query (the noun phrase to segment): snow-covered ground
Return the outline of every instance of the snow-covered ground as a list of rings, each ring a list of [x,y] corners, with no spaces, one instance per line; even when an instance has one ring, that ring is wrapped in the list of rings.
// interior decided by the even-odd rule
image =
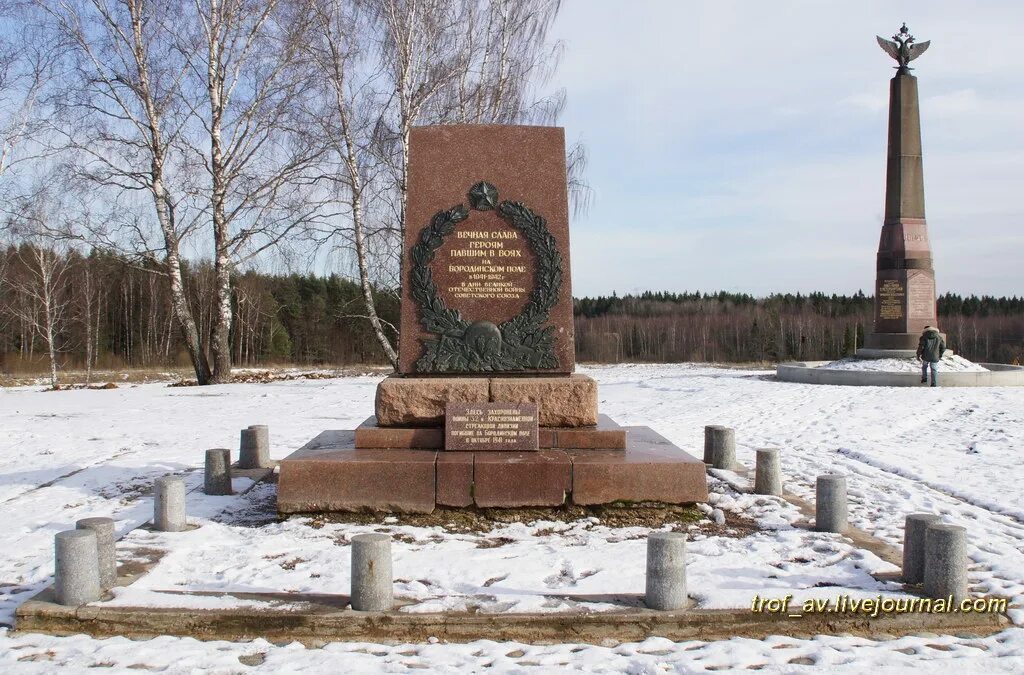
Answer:
[[[215,522],[202,521],[202,527],[182,534],[135,530],[121,545],[126,552],[169,551],[154,569],[131,586],[118,589],[110,605],[203,608],[212,606],[211,593],[345,594],[350,586],[350,541],[353,536],[371,531],[391,534],[396,594],[405,612],[469,611],[494,613],[611,611],[638,604],[645,585],[646,526],[609,527],[593,516],[569,523],[546,520],[500,524],[488,531],[402,525],[396,517],[365,525],[313,521],[303,517],[246,528],[235,525],[239,516],[230,509]],[[753,589],[764,598],[793,595],[794,607],[810,599],[829,600],[841,592],[857,598],[902,597],[899,584],[874,580],[871,573],[897,572],[898,568],[838,537],[792,526],[802,518],[797,508],[780,499],[737,493],[726,484],[715,479],[710,503],[721,510],[756,521],[766,530],[751,534],[737,527],[712,528],[710,520],[689,526],[689,593],[702,609],[743,609],[751,606]],[[272,504],[273,486],[261,486],[235,507],[243,522],[252,519],[252,505]],[[250,599],[218,598],[216,607],[255,605]]]
[[[970,581],[974,592],[1010,596],[1013,620],[1024,626],[1024,390],[1016,388],[931,389],[815,386],[776,382],[770,373],[687,365],[626,365],[584,369],[600,382],[601,409],[623,424],[646,424],[699,455],[706,423],[736,427],[739,460],[752,467],[756,447],[781,447],[788,487],[802,497],[812,498],[814,475],[836,469],[849,475],[852,524],[899,545],[904,514],[928,510],[969,528]],[[43,392],[36,388],[0,389],[0,623],[11,625],[15,606],[52,581],[52,535],[85,516],[113,516],[124,533],[149,518],[151,506],[143,492],[156,476],[184,471],[195,486],[206,447],[237,447],[238,430],[253,423],[270,424],[275,457],[283,456],[325,428],[352,428],[371,412],[375,376],[186,388],[147,384],[102,391]],[[0,627],[0,672],[43,672],[101,666],[118,671],[138,668],[176,673],[208,668],[220,672],[402,672],[427,668],[436,672],[563,670],[647,672],[758,668],[788,672],[811,665],[865,671],[888,665],[903,670],[1024,672],[1024,628],[1015,627],[986,638],[923,635],[885,641],[846,637],[673,643],[660,639],[613,647],[500,643],[394,645],[334,644],[322,649],[264,643],[208,643],[172,637],[148,641],[16,635]],[[639,592],[642,533],[585,523],[513,525],[487,536],[505,537],[500,547],[480,549],[472,538],[395,525],[398,594],[417,599],[420,610],[465,606],[480,587],[579,592]],[[335,542],[362,530],[358,526],[330,525],[321,528],[322,540],[308,538],[301,520],[240,530],[211,517],[259,498],[259,488],[248,497],[190,497],[190,509],[203,528],[182,534],[161,566],[160,582],[179,586],[265,590],[347,588],[347,559]],[[771,596],[807,571],[792,553],[803,546],[821,567],[832,566],[847,587],[882,591],[865,572],[883,565],[835,537],[822,538],[790,527],[792,508],[775,502],[723,495],[716,506],[748,512],[773,529],[736,540],[712,536],[693,541],[690,591],[710,606],[734,606],[757,591]],[[745,571],[774,556],[795,557],[777,580],[758,573],[730,588],[720,568],[743,564]],[[151,574],[115,602],[151,594],[159,578]],[[464,583],[465,565],[450,562],[471,556],[481,563],[475,587]],[[158,543],[171,535],[135,532],[124,546]],[[544,608],[545,597],[527,591],[515,612]],[[234,545],[259,549],[258,564],[246,553],[230,561]],[[542,561],[525,566],[528,553],[540,543]],[[402,573],[413,560],[425,567],[423,576]],[[512,570],[498,561],[504,553],[517,558]]]
[[[851,357],[830,362],[819,367],[838,370],[872,371],[893,372],[921,372],[922,362],[914,358],[859,359]],[[987,372],[987,369],[958,355],[945,355],[938,365],[938,372]]]

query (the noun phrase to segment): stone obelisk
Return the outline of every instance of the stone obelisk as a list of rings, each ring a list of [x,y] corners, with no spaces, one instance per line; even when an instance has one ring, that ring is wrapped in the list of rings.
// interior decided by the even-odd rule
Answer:
[[[924,326],[937,326],[937,319],[934,270],[925,216],[922,152],[917,78],[911,75],[908,63],[926,50],[930,42],[916,43],[904,24],[891,41],[879,37],[878,42],[899,64],[897,72],[890,82],[887,167],[884,222],[882,226],[878,249],[873,332],[866,337],[862,356],[889,356],[884,351],[915,350]]]

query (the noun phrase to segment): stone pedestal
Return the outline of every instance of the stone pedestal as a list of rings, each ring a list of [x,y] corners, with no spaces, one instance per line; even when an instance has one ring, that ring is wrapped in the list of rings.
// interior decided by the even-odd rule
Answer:
[[[915,350],[921,333],[925,326],[937,326],[935,278],[925,215],[922,153],[917,78],[907,73],[900,73],[891,79],[890,96],[885,214],[879,241],[876,268],[874,331],[865,337],[865,355],[874,350]]]

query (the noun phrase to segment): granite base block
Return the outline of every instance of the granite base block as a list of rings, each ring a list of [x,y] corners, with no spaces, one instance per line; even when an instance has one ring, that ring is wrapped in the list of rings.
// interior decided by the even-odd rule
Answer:
[[[685,452],[648,427],[629,427],[629,446],[626,452],[607,450],[569,450],[573,470],[572,502],[581,505],[592,505],[619,502],[658,502],[674,504],[706,501],[708,496],[705,464]]]
[[[427,427],[387,427],[379,425],[375,416],[371,416],[355,429],[355,447],[361,449],[443,449],[445,437],[443,426]]]
[[[483,403],[489,401],[489,382],[487,378],[460,377],[456,378],[405,378],[391,375],[378,384],[375,399],[375,415],[379,424],[386,427],[395,426],[419,427],[443,425],[446,405],[450,402]]]
[[[539,424],[543,427],[578,427],[595,426],[598,422],[598,389],[596,381],[585,375],[574,374],[567,377],[490,378],[490,400],[513,403],[536,403],[539,408]]]
[[[565,503],[567,494],[571,489],[572,464],[566,452],[561,450],[542,450],[535,452],[474,452],[474,475],[473,492],[475,506],[482,507],[560,506]]]
[[[354,448],[354,433],[350,431],[325,431],[304,447],[281,461],[277,490],[278,511],[282,513],[297,513],[343,511],[365,511],[431,513],[436,503],[435,483],[437,451],[421,450],[367,450]]]
[[[522,403],[536,403],[539,408],[539,426],[544,427],[592,427],[598,425],[598,390],[596,381],[586,375],[573,375],[548,377],[411,377],[391,376],[378,383],[375,400],[375,417],[380,427],[443,427],[445,406],[449,402],[481,403],[485,402]]]
[[[436,503],[440,506],[465,508],[474,505],[473,491],[474,487],[474,452],[446,452],[438,454],[436,468]]]

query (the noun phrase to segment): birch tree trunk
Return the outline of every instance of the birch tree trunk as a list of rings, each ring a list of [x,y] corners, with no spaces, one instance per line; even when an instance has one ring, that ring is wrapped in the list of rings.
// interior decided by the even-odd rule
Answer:
[[[77,176],[114,191],[146,190],[152,198],[161,247],[155,252],[149,244],[147,233],[137,228],[113,233],[91,227],[78,236],[89,245],[159,263],[168,280],[167,288],[173,312],[199,385],[210,381],[210,367],[187,295],[182,271],[181,240],[190,228],[179,226],[167,172],[173,144],[181,133],[180,62],[172,62],[174,35],[169,31],[181,12],[177,2],[165,0],[121,0],[111,3],[95,1],[73,4],[55,0],[34,0],[80,63],[78,69],[67,75],[66,91],[59,92],[62,106],[71,113],[65,127],[54,130],[63,137],[66,150],[78,156]]]

